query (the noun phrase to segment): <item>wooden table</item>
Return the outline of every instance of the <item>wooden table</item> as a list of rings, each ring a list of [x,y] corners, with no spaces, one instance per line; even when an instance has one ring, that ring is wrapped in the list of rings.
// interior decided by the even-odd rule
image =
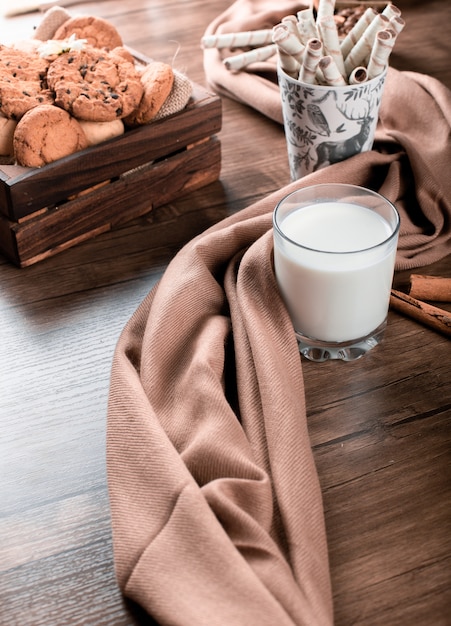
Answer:
[[[105,465],[106,406],[113,350],[123,326],[162,273],[168,261],[184,243],[205,228],[289,182],[282,128],[249,108],[227,99],[223,101],[222,172],[220,181],[121,228],[80,245],[26,269],[18,269],[0,256],[0,418],[0,625],[124,625],[151,623],[138,608],[124,602],[115,583]],[[356,364],[305,362],[304,372],[311,437],[324,497],[337,625],[398,625],[443,626],[451,624],[451,344],[445,337],[391,311],[385,343]],[[200,39],[207,24],[229,4],[224,1],[169,0],[107,0],[81,3],[71,11],[103,16],[116,25],[129,46],[167,62],[177,55],[177,64],[195,81],[205,85]],[[445,32],[451,22],[450,5],[446,0],[407,2],[398,2],[409,25],[398,44],[391,64],[398,68],[432,73],[451,88],[450,44]],[[2,42],[28,36],[40,17],[35,13],[0,21]],[[430,274],[451,276],[450,257],[425,269]],[[427,48],[434,44],[440,56],[432,68],[428,62]],[[407,273],[395,279],[405,284]]]

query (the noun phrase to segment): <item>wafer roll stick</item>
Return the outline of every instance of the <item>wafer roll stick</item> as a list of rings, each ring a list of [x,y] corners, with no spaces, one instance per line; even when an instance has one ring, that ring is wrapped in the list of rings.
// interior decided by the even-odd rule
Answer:
[[[333,17],[335,8],[335,0],[319,0],[317,10],[317,22],[319,22],[322,18],[327,17]]]
[[[344,60],[351,50],[377,15],[377,12],[373,7],[368,7],[353,27],[341,42],[340,47]]]
[[[326,55],[321,58],[318,65],[319,70],[321,70],[324,80],[325,84],[333,86],[339,86],[346,85],[347,82],[340,72],[334,60],[330,55]]]
[[[253,63],[267,60],[277,52],[277,46],[273,43],[268,45],[253,49],[240,54],[224,58],[223,63],[229,70],[239,70]]]
[[[348,74],[356,67],[362,64],[369,55],[370,55],[375,38],[378,31],[386,29],[389,25],[389,19],[381,14],[378,14],[366,29],[360,39],[356,43],[347,56],[344,63],[346,72]]]
[[[316,83],[316,74],[319,62],[322,55],[322,51],[323,47],[321,41],[318,39],[310,39],[307,43],[303,57],[298,79],[303,82],[311,84]]]
[[[276,44],[270,44],[259,48],[255,48],[246,52],[225,58],[223,62],[228,70],[240,70],[252,63],[256,63],[259,61],[265,61],[277,53],[277,48]]]
[[[283,50],[279,49],[277,51],[280,66],[283,70],[286,73],[292,77],[297,79],[298,77],[301,65],[299,61],[297,60],[290,54],[285,53]]]
[[[395,31],[397,35],[404,29],[405,25],[405,21],[402,17],[396,16],[395,16],[390,19],[390,28],[391,28]]]
[[[451,337],[451,314],[447,311],[438,307],[429,304],[398,291],[392,289],[390,299],[390,304],[391,308],[443,334],[448,337]]]
[[[347,82],[351,85],[359,84],[368,81],[368,74],[367,69],[363,66],[359,66],[354,68],[350,74]]]
[[[227,33],[215,35],[210,35],[204,36],[201,40],[201,44],[203,48],[239,48],[263,45],[271,43],[272,37],[272,29],[261,29],[263,30],[246,31],[235,33]]]
[[[347,74],[345,70],[345,66],[339,40],[338,33],[334,17],[329,15],[324,17],[317,21],[319,30],[323,44],[325,55],[330,55],[334,60],[340,72],[345,77]]]
[[[287,27],[281,23],[273,27],[272,38],[273,43],[275,43],[279,49],[286,53],[292,55],[301,64],[305,47],[295,35],[289,31]]]
[[[401,14],[401,10],[396,6],[391,3],[388,3],[382,12],[382,14],[386,16],[389,20],[394,17],[398,16],[398,18]]]
[[[309,8],[298,11],[297,15],[298,21],[297,26],[301,41],[306,44],[308,40],[314,38],[318,38],[319,35],[314,16],[312,8]]]
[[[384,30],[377,33],[370,56],[370,58],[367,66],[368,80],[374,78],[382,73],[387,65],[389,57],[394,45],[396,37],[390,34],[395,31]]]
[[[451,278],[447,278],[416,274],[412,274],[410,278],[410,288],[409,295],[417,299],[441,302],[451,302]]]
[[[292,15],[289,15],[282,18],[281,23],[287,27],[289,31],[293,33],[296,37],[300,39],[300,34],[298,28],[298,21],[296,16]]]

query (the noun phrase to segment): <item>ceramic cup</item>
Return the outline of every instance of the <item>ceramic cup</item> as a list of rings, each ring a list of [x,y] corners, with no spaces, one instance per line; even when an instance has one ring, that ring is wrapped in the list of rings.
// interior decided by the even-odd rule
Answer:
[[[372,149],[386,74],[386,70],[377,77],[361,84],[338,86],[327,86],[305,83],[291,77],[279,66],[277,71],[280,91],[291,179],[296,180],[323,167],[342,161],[354,155]]]

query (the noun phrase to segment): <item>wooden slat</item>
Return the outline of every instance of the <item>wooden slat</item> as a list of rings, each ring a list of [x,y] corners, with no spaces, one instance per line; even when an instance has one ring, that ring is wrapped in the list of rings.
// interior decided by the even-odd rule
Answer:
[[[193,145],[189,148],[155,164],[150,163],[131,171],[106,185],[49,210],[35,218],[29,218],[18,224],[2,218],[0,222],[0,248],[8,238],[6,230],[10,231],[10,244],[5,244],[3,251],[14,262],[22,267],[30,265],[55,254],[87,239],[147,213],[179,196],[200,188],[216,180],[220,175],[221,155],[219,139],[212,138]]]

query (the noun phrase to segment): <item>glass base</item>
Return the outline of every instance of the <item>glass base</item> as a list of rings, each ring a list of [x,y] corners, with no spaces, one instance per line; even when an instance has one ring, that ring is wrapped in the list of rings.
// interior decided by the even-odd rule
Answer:
[[[386,319],[380,326],[368,335],[364,337],[344,342],[326,342],[310,338],[295,331],[300,353],[306,358],[312,361],[319,362],[330,360],[354,361],[359,359],[376,346],[381,343],[386,326]]]

